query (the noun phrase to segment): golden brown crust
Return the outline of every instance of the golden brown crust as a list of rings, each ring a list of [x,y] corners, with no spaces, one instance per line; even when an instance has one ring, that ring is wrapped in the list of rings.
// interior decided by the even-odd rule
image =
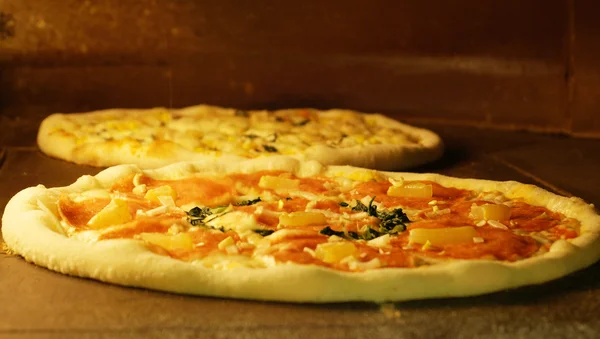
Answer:
[[[17,194],[8,204],[3,219],[3,236],[9,247],[27,260],[61,273],[91,278],[113,283],[183,293],[237,298],[301,302],[368,301],[402,300],[475,295],[531,284],[536,284],[560,277],[590,265],[600,257],[600,218],[591,206],[577,198],[561,197],[534,186],[516,183],[453,178],[434,174],[386,173],[390,176],[410,180],[431,180],[446,186],[479,190],[500,191],[510,198],[522,198],[530,204],[543,206],[580,221],[581,233],[576,239],[555,241],[547,253],[520,261],[512,262],[481,260],[453,260],[440,264],[415,268],[387,268],[350,273],[314,266],[283,264],[268,268],[240,268],[220,270],[155,254],[147,249],[141,241],[123,239],[88,242],[67,237],[57,231],[55,216],[41,209],[38,200],[48,199],[61,192],[79,192],[99,187],[107,187],[120,178],[141,171],[137,166],[125,165],[110,168],[93,177],[85,176],[69,187],[50,189],[40,186],[29,188]],[[307,176],[319,173],[327,175],[361,170],[345,166],[323,167],[313,162],[300,162],[292,158],[272,157],[239,162],[219,161],[192,163],[181,163],[158,169],[145,171],[149,176],[159,179],[173,179],[200,173],[217,173],[250,172],[263,169],[280,169]]]

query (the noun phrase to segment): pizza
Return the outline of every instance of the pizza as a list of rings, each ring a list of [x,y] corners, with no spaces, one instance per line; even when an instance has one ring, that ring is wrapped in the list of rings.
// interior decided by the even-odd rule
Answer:
[[[440,175],[380,171],[348,166],[325,166],[317,162],[276,156],[235,162],[223,159],[198,162],[183,162],[156,169],[143,170],[133,164],[107,168],[95,176],[83,176],[70,186],[57,188],[31,187],[19,192],[7,205],[3,219],[2,233],[8,248],[28,261],[61,273],[117,284],[187,294],[233,298],[297,302],[388,301],[478,295],[525,285],[538,284],[561,277],[592,264],[600,257],[600,217],[591,205],[578,198],[559,196],[537,187],[512,181],[506,182],[454,178]]]
[[[87,113],[50,115],[41,124],[38,135],[38,144],[41,150],[48,155],[80,164],[96,166],[109,166],[121,164],[135,164],[143,168],[156,168],[180,161],[198,161],[215,157],[242,159],[281,155],[292,156],[302,160],[316,160],[327,165],[349,165],[386,170],[397,170],[427,163],[436,160],[443,152],[442,142],[436,134],[428,130],[411,126],[378,114],[368,114],[347,110],[336,109],[324,111],[312,109],[290,109],[271,111],[248,111],[202,105],[181,109],[112,109]]]

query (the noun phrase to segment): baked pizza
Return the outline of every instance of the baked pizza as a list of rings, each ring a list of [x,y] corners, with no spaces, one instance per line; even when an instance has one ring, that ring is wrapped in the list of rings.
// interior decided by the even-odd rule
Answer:
[[[143,168],[154,168],[180,161],[196,161],[218,157],[233,159],[255,158],[276,155],[288,155],[303,160],[316,160],[327,165],[348,165],[385,170],[396,170],[419,165],[433,161],[441,155],[443,147],[440,138],[431,131],[407,125],[379,114],[368,114],[345,110],[290,109],[273,111],[247,111],[202,105],[180,109],[114,109],[78,114],[54,114],[46,118],[41,124],[38,135],[38,143],[41,150],[48,155],[80,164],[96,166],[109,166],[121,164],[135,164]]]
[[[385,172],[347,166],[325,166],[317,162],[277,156],[236,162],[220,159],[209,161],[179,163],[157,169],[143,170],[134,165],[121,165],[106,169],[95,176],[83,176],[70,186],[54,188],[39,186],[25,189],[11,199],[4,214],[2,232],[8,248],[28,261],[61,273],[118,284],[180,293],[233,298],[300,302],[386,301],[477,295],[556,279],[594,263],[600,256],[600,218],[592,206],[577,198],[559,196],[534,186],[517,183],[454,178],[435,174]]]

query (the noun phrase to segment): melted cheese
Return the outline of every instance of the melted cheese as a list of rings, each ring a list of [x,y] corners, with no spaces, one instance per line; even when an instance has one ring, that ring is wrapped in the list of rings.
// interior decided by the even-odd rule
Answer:
[[[508,199],[496,192],[474,192],[446,188],[431,182],[409,183],[419,187],[429,186],[433,196],[411,196],[386,194],[392,187],[404,187],[406,182],[390,181],[381,172],[365,171],[361,174],[340,175],[334,180],[267,171],[259,174],[211,175],[178,180],[159,180],[138,176],[128,178],[127,184],[116,184],[113,190],[99,188],[62,197],[56,206],[40,201],[40,209],[61,217],[55,221],[55,230],[82,241],[98,241],[115,238],[138,238],[159,254],[168,251],[170,256],[216,269],[234,269],[238,267],[264,268],[291,262],[320,265],[342,270],[359,271],[384,267],[410,267],[417,262],[429,264],[448,258],[495,258],[499,260],[515,260],[542,253],[542,248],[559,239],[577,236],[578,224],[543,208]],[[220,193],[225,188],[231,190],[229,199],[206,199],[208,206],[188,201]],[[411,221],[406,222],[407,231],[399,227],[396,212],[400,207]],[[474,220],[472,205],[481,209],[473,209],[484,220]],[[135,188],[143,186],[146,193],[140,195]],[[86,178],[95,188],[94,178]],[[294,187],[281,191],[281,186]],[[505,221],[492,220],[491,215]],[[80,211],[89,216],[82,219]],[[189,210],[198,207],[194,214]]]
[[[310,147],[323,146],[330,148],[347,148],[356,146],[373,144],[414,145],[420,143],[399,129],[378,122],[376,118],[367,114],[348,111],[322,111],[301,109],[270,112],[264,111],[239,111],[231,109],[205,106],[198,106],[177,110],[157,109],[141,111],[106,112],[67,118],[67,123],[79,126],[67,131],[75,136],[78,144],[92,143],[106,141],[116,141],[139,146],[148,145],[158,141],[171,141],[191,151],[209,154],[224,152],[249,157],[255,157],[265,154],[299,154]]]

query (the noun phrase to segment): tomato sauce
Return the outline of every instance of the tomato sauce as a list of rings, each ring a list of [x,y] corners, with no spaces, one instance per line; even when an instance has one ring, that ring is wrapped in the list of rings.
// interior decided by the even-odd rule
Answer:
[[[100,240],[122,238],[133,238],[135,235],[143,233],[166,233],[173,224],[180,220],[180,216],[174,217],[171,215],[164,215],[159,218],[153,217],[142,217],[123,225],[122,227],[102,233],[99,238]]]
[[[575,230],[571,229],[562,226],[558,226],[551,229],[551,233],[554,235],[555,239],[570,239],[574,238],[578,236],[578,234]]]
[[[381,249],[371,246],[365,240],[353,241],[357,249],[355,257],[363,263],[378,258],[382,267],[413,267],[428,263],[427,259],[489,259],[513,261],[533,256],[543,246],[526,232],[542,232],[549,241],[576,238],[578,234],[572,223],[565,227],[564,216],[542,207],[534,206],[518,201],[512,203],[510,220],[501,221],[508,229],[494,228],[489,223],[476,226],[470,214],[472,204],[479,205],[490,203],[476,198],[476,194],[467,190],[445,187],[430,181],[420,182],[432,185],[433,196],[428,198],[400,197],[387,196],[387,191],[391,185],[388,181],[370,181],[359,183],[343,197],[344,202],[353,205],[352,200],[361,200],[366,196],[375,197],[374,201],[381,204],[379,210],[402,208],[419,210],[406,225],[407,231],[390,235],[390,245]],[[325,199],[314,202],[298,195],[273,201],[263,201],[243,206],[233,205],[232,209],[254,214],[259,228],[277,231],[280,212],[291,213],[297,211],[304,211],[309,203],[312,209],[327,211],[328,225],[315,225],[294,228],[312,231],[314,235],[291,236],[270,245],[283,245],[273,247],[271,254],[276,261],[318,265],[346,271],[350,269],[347,263],[328,264],[312,256],[311,250],[315,250],[319,244],[327,242],[329,237],[318,233],[326,226],[337,232],[343,231],[361,233],[368,227],[378,230],[380,220],[376,216],[354,219],[348,217],[359,212],[340,206],[338,201]],[[164,185],[170,185],[177,194],[176,205],[195,203],[213,207],[226,206],[239,200],[236,187],[242,186],[260,192],[264,190],[258,186],[263,175],[278,176],[299,180],[298,190],[327,197],[328,187],[336,183],[328,178],[299,178],[281,171],[262,171],[256,173],[211,177],[193,177],[180,180],[157,180],[144,176],[138,179],[150,189]],[[148,246],[155,252],[183,260],[193,260],[203,258],[212,253],[226,254],[226,250],[218,248],[218,244],[229,236],[237,243],[241,237],[234,231],[219,232],[200,225],[187,230],[196,246],[191,250],[167,251],[153,245]],[[439,228],[469,226],[474,228],[480,240],[434,247],[408,243],[410,231],[419,228]],[[156,217],[140,217],[118,228],[102,233],[99,239],[131,238],[140,233],[149,232],[166,233],[173,224],[184,222],[185,214],[180,211]],[[65,220],[76,228],[84,228],[90,219],[109,203],[110,199],[92,199],[77,203],[62,196],[57,205]],[[131,193],[134,187],[132,175],[115,183],[111,189],[129,196],[127,201],[131,215],[135,218],[137,209],[145,211],[159,206]],[[255,246],[243,241],[244,245],[238,248],[238,255],[251,256]],[[345,213],[344,221],[331,217],[330,213]],[[524,234],[515,234],[513,230],[519,230]]]
[[[300,180],[299,186],[299,190],[317,194],[326,192],[327,190],[324,185],[325,183],[331,181],[329,180],[325,180],[324,178],[320,179],[310,178],[299,178]]]
[[[134,189],[133,179],[135,175],[133,174],[132,174],[122,178],[113,184],[111,188],[111,191],[125,192],[130,192]]]
[[[547,230],[559,224],[562,217],[558,213],[552,212],[545,208],[537,206],[533,206],[523,203],[518,203],[512,208],[511,217],[511,225],[513,228],[520,229],[532,232]]]
[[[243,184],[246,186],[254,187],[258,187],[258,184],[261,178],[266,175],[277,176],[287,172],[279,171],[258,171],[258,172],[246,174],[239,173],[228,175],[234,182],[238,182]]]
[[[89,199],[79,202],[74,201],[63,195],[58,202],[58,209],[67,223],[72,226],[78,228],[85,228],[90,219],[103,209],[107,205],[110,203],[110,199],[101,199],[97,198],[93,199]]]
[[[453,245],[447,245],[442,247],[445,257],[468,259],[485,258],[491,256],[496,259],[501,260],[513,261],[528,257],[537,251],[539,247],[535,241],[530,237],[520,236],[510,232],[486,226],[477,229],[479,236],[484,239],[484,243],[477,243],[471,242]]]

